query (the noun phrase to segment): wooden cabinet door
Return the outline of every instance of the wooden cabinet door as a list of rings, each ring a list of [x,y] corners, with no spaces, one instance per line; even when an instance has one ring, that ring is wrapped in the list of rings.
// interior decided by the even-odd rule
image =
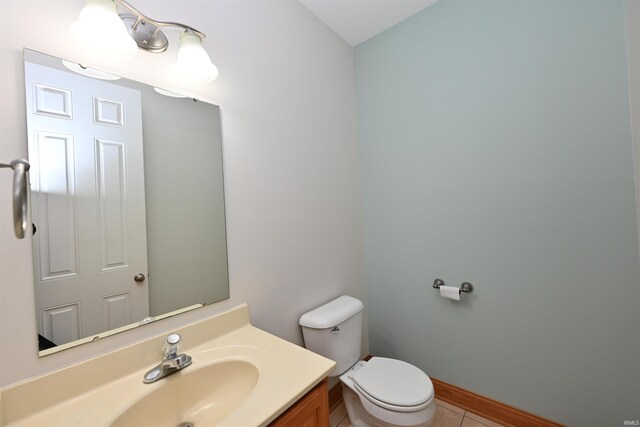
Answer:
[[[327,380],[325,379],[270,424],[270,427],[329,427],[329,412],[328,397]]]

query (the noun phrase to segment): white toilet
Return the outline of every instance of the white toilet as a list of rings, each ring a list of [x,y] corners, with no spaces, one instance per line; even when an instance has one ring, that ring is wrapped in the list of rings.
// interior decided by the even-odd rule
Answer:
[[[435,412],[434,390],[430,378],[418,368],[406,362],[388,358],[374,357],[367,361],[359,361],[361,345],[362,316],[363,304],[359,299],[344,295],[305,314],[300,319],[306,348],[314,352],[336,361],[337,366],[328,376],[340,376],[343,390],[343,396],[352,427],[391,427],[398,426],[427,427],[433,422]]]

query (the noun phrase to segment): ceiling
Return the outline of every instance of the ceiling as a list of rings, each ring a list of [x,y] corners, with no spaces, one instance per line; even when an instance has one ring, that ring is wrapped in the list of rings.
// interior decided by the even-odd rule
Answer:
[[[355,46],[383,31],[436,2],[438,0],[299,0],[303,5],[352,46]]]

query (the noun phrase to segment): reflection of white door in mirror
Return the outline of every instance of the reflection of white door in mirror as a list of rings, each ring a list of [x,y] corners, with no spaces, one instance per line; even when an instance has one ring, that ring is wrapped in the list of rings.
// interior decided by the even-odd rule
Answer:
[[[149,315],[148,279],[136,282],[133,277],[141,273],[147,276],[147,263],[141,98],[139,91],[50,68],[25,61],[27,95],[28,147],[31,164],[32,214],[36,230],[33,241],[36,300],[39,333],[57,345],[96,334],[141,320]]]

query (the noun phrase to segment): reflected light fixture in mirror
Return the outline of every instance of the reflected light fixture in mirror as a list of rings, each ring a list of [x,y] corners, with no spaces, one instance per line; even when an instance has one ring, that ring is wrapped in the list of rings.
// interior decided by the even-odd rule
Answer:
[[[82,75],[103,80],[118,80],[122,77],[116,75],[99,70],[79,64],[74,63],[66,60],[62,60],[63,65],[70,70]]]
[[[114,59],[126,59],[132,57],[136,52],[135,46],[150,53],[162,53],[167,49],[169,42],[162,29],[166,27],[174,27],[184,30],[181,36],[181,44],[177,57],[175,68],[180,77],[195,83],[208,83],[218,78],[218,69],[212,62],[202,44],[205,34],[189,26],[180,23],[157,21],[144,15],[124,0],[86,0],[86,4],[81,12],[77,21],[72,24],[70,30],[77,39],[88,47]],[[127,13],[118,13],[118,7],[125,9]]]
[[[175,98],[186,98],[187,96],[163,89],[162,88],[154,87],[154,91],[162,95]]]

